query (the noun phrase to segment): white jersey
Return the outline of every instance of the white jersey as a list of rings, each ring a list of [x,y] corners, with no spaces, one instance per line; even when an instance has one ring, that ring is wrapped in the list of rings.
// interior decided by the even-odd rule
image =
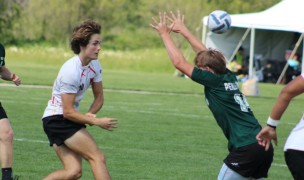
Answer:
[[[293,130],[292,130],[287,139],[284,147],[284,151],[287,151],[285,150],[290,149],[304,151],[304,113],[300,121]],[[302,77],[304,78],[304,73],[301,73]]]
[[[74,109],[79,110],[79,103],[84,96],[86,91],[93,82],[100,82],[102,79],[101,75],[102,73],[102,69],[100,64],[98,60],[92,60],[87,66],[83,66],[80,59],[78,55],[76,55],[64,63],[60,70],[56,79],[53,86],[52,96],[48,103],[42,118],[54,115],[63,115],[62,102],[60,94],[71,93],[76,94],[74,105]]]
[[[300,121],[296,126],[291,132],[288,137],[284,147],[284,151],[287,151],[285,150],[290,149],[304,151],[304,114]]]

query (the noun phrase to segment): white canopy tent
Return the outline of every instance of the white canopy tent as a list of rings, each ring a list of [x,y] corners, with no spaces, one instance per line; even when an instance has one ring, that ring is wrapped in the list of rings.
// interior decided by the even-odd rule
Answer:
[[[207,33],[207,24],[208,16],[203,18],[203,25],[202,40],[207,46],[221,50],[228,59],[234,55],[237,50],[241,45],[244,49],[248,50],[249,62],[249,77],[252,77],[253,73],[253,65],[254,55],[259,54],[265,59],[272,59],[280,61],[285,61],[285,50],[289,48],[293,44],[295,44],[302,33],[304,33],[304,22],[302,19],[304,16],[304,0],[282,0],[282,1],[266,10],[261,12],[242,14],[237,14],[231,15],[231,29],[227,32],[223,34]],[[301,54],[304,54],[304,46],[302,45]],[[250,33],[250,39],[245,37]],[[303,62],[302,64],[302,72],[304,68]],[[294,51],[296,51],[295,47]]]

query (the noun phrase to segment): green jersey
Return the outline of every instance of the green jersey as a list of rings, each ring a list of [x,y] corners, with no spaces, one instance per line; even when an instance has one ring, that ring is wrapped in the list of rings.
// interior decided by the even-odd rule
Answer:
[[[5,51],[4,47],[0,42],[0,67],[4,66],[5,64]]]
[[[248,104],[244,95],[240,92],[237,80],[235,74],[228,70],[225,74],[221,75],[214,74],[208,71],[205,71],[195,67],[192,73],[191,79],[196,82],[200,84],[204,85],[205,100],[214,117],[224,133],[224,134],[228,140],[228,150],[241,147],[257,142],[256,137],[257,133],[261,130],[261,127],[254,115]]]

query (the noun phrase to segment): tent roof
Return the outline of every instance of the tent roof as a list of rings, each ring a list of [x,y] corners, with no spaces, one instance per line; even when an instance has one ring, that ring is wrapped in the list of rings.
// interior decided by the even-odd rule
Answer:
[[[234,27],[248,28],[265,29],[273,30],[288,31],[295,32],[304,33],[304,23],[302,19],[304,16],[304,0],[282,0],[282,1],[273,6],[266,10],[260,12],[243,14],[237,14],[231,15],[232,22],[230,26]],[[205,25],[207,24],[207,15],[203,20]]]

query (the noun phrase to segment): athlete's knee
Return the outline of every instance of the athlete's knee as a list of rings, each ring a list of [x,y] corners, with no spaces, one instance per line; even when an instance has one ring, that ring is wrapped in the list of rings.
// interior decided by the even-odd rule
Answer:
[[[7,128],[2,131],[4,132],[1,132],[0,140],[5,143],[12,143],[13,141],[14,134],[12,128]]]
[[[79,179],[82,175],[82,169],[80,168],[72,168],[68,170],[67,169],[67,174],[65,174],[69,177],[66,179]]]
[[[97,150],[97,151],[92,154],[92,155],[87,157],[87,160],[90,161],[96,161],[101,162],[105,164],[106,163],[106,159],[104,153],[99,150]]]

